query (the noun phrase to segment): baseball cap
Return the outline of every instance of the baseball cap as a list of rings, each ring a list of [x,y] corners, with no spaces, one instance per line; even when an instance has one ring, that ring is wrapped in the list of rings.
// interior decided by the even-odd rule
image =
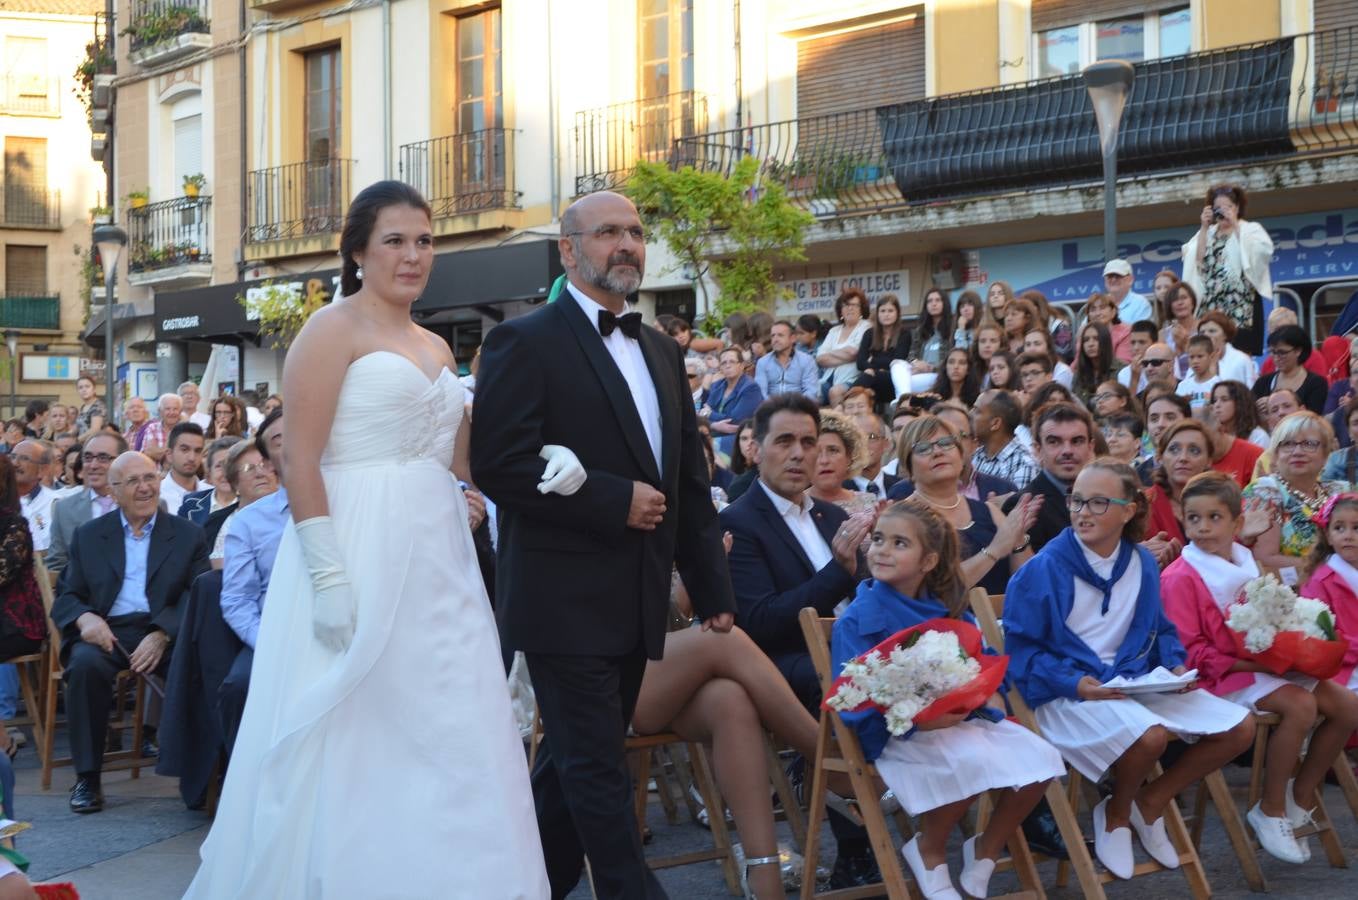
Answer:
[[[1104,276],[1111,275],[1129,276],[1133,273],[1130,264],[1125,260],[1120,258],[1111,260],[1105,265],[1103,272]]]

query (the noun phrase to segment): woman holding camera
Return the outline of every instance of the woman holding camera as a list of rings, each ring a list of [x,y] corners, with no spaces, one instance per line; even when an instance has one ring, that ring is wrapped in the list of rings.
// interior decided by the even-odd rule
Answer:
[[[1247,201],[1246,191],[1238,185],[1221,184],[1209,188],[1200,220],[1200,230],[1182,247],[1183,279],[1201,299],[1200,311],[1221,310],[1238,326],[1233,346],[1252,356],[1262,351],[1264,331],[1262,297],[1273,295],[1269,266],[1273,252],[1273,242],[1262,225],[1244,219]]]

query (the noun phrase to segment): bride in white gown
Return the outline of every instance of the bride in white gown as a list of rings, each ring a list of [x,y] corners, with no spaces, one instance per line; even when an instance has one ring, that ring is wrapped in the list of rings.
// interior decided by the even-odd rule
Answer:
[[[187,898],[362,898],[544,898],[549,894],[522,745],[514,724],[495,624],[477,566],[464,499],[449,469],[465,473],[464,396],[446,343],[410,322],[409,308],[425,287],[433,257],[428,208],[413,188],[383,181],[364,190],[351,205],[341,242],[346,297],[315,314],[289,350],[284,377],[287,414],[285,473],[293,521],[284,532],[266,598],[246,706],[215,822],[202,850],[202,863]]]

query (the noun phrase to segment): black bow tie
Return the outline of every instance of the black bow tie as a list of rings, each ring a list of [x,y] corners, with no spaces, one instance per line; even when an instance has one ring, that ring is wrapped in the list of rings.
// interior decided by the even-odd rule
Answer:
[[[637,312],[628,313],[621,316],[617,316],[608,310],[599,310],[598,315],[598,325],[601,336],[608,337],[616,328],[620,328],[625,336],[634,340],[638,340],[641,332],[642,324],[642,315]]]

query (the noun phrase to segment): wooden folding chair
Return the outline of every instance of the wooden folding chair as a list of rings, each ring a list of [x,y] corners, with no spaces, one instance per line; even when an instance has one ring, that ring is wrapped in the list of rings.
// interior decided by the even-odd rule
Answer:
[[[1069,869],[1073,868],[1085,897],[1106,900],[1103,884],[1121,880],[1108,871],[1096,868],[1078,821],[1077,812],[1085,784],[1084,776],[1068,765],[1068,788],[1064,791],[1055,782],[1048,788],[1047,797],[1071,859],[1058,862],[1057,884],[1064,887]],[[1164,812],[1168,836],[1179,852],[1180,866],[1195,899],[1204,900],[1211,896],[1211,889],[1201,862],[1177,803],[1172,801]],[[988,644],[999,653],[1004,653],[1004,635],[999,623],[1003,613],[1004,595],[988,595],[983,589],[974,589],[969,596],[970,606]],[[1239,814],[1232,802],[1222,774],[1218,770],[1203,780],[1211,783],[1210,793],[1225,823],[1233,815],[1239,823]],[[1008,698],[1016,718],[1024,725],[1040,735],[1034,714],[1018,691],[1009,691]],[[1151,859],[1134,866],[1133,878],[1165,869],[1157,862]],[[1253,852],[1243,854],[1259,870]],[[1158,776],[1162,770],[1157,766],[1153,774]],[[1235,847],[1238,835],[1231,835]]]
[[[665,794],[669,788],[661,786],[667,777],[663,760],[656,766],[658,752],[665,754],[680,782],[679,794],[686,799],[692,819],[698,822],[698,808],[691,801],[688,783],[696,787],[708,816],[708,825],[713,841],[712,848],[663,857],[648,857],[647,864],[654,870],[711,861],[720,862],[727,888],[733,894],[740,894],[740,879],[725,814],[725,803],[716,785],[704,746],[670,732],[664,732],[652,735],[627,735],[624,745],[636,779],[633,793],[638,829],[644,829],[648,794],[647,783],[653,774],[657,781],[658,793]],[[536,716],[529,749],[529,767],[534,766],[538,748],[543,738],[542,717]],[[670,796],[668,804],[662,799],[669,822],[677,823],[677,807]],[[682,745],[687,751],[687,765],[672,751]]]
[[[73,765],[72,757],[55,758],[54,748],[57,696],[62,683],[63,671],[60,661],[61,634],[50,617],[54,601],[53,578],[41,560],[35,560],[35,572],[47,615],[49,651],[46,655],[46,677],[43,689],[42,738],[38,743],[42,764],[41,786],[45,791],[51,788],[53,768]],[[146,696],[145,683],[129,670],[124,670],[118,674],[114,687],[116,702],[110,727],[120,732],[130,727],[133,735],[131,749],[107,752],[103,756],[102,771],[131,770],[131,778],[139,778],[141,768],[154,768],[157,759],[142,755],[143,731],[143,714]],[[131,713],[132,721],[129,727],[124,701],[128,678],[135,680],[135,697]]]
[[[919,896],[918,888],[906,870],[877,798],[881,795],[880,780],[873,765],[866,761],[855,731],[844,723],[836,711],[828,710],[820,714],[816,758],[813,762],[813,785],[808,808],[808,838],[804,855],[804,874],[801,897],[805,900],[815,897],[841,898],[879,896],[883,887],[892,900]],[[873,853],[883,877],[883,884],[816,894],[814,876],[818,853],[818,837],[825,799],[827,774],[833,772],[846,773],[850,779]],[[806,608],[798,615],[802,631],[823,692],[828,691],[834,679],[829,641],[834,618],[819,618],[816,609]],[[1010,855],[997,861],[996,871],[1014,870],[1024,890],[1003,896],[1015,900],[1044,900],[1045,894],[1038,879],[1032,855],[1021,831],[1016,830],[1008,840]],[[900,824],[904,837],[909,839],[911,831],[902,814]]]

